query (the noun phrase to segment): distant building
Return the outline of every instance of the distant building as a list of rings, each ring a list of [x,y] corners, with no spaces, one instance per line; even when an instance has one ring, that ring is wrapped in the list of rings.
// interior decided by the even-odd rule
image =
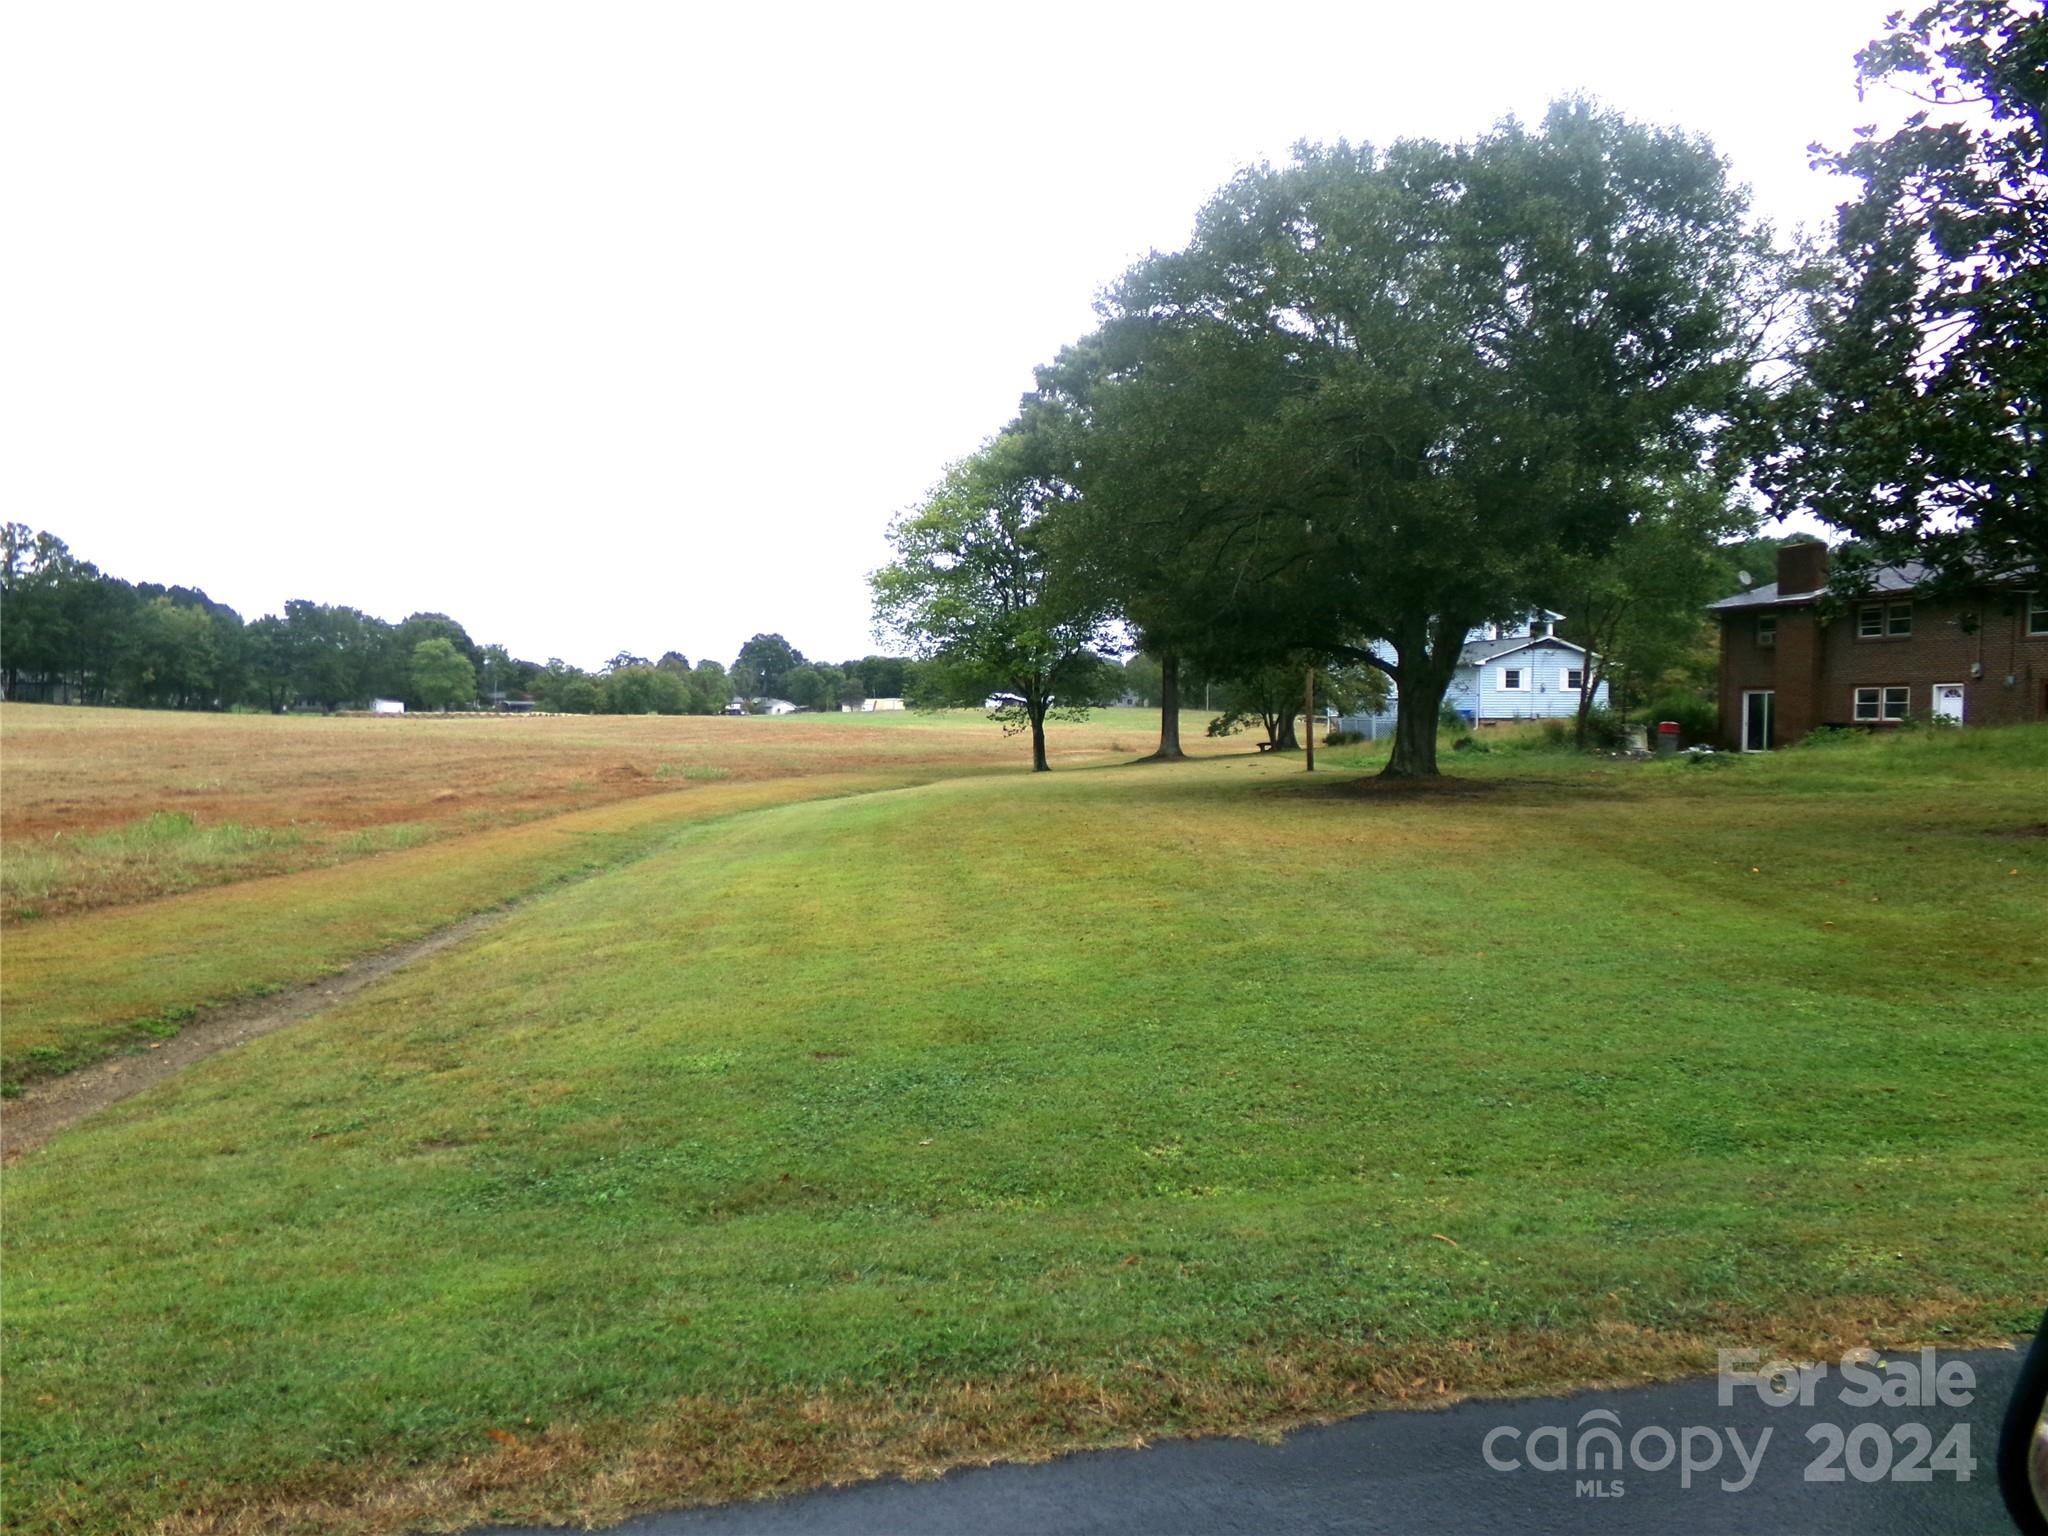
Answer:
[[[1598,669],[1600,657],[1555,634],[1565,615],[1541,609],[1522,620],[1480,626],[1468,632],[1443,703],[1476,726],[1576,716],[1591,674]],[[1392,733],[1396,716],[1395,690],[1390,682],[1388,699],[1381,714],[1342,716],[1342,726],[1378,740]],[[1609,702],[1609,686],[1603,677],[1594,689],[1593,705],[1605,708]]]
[[[1564,615],[1544,610],[1512,624],[1488,625],[1468,633],[1445,703],[1480,724],[1576,716],[1590,675],[1600,659],[1554,633]],[[1603,678],[1595,689],[1594,707],[1606,707],[1609,689]]]
[[[742,697],[733,697],[720,713],[729,716],[740,716],[752,714],[785,715],[801,712],[802,707],[789,700],[766,697]]]
[[[380,715],[402,715],[406,713],[404,701],[384,698],[376,698],[371,701],[371,712]]]
[[[841,711],[865,713],[898,711],[906,710],[906,702],[901,698],[869,698],[858,702],[842,704]]]

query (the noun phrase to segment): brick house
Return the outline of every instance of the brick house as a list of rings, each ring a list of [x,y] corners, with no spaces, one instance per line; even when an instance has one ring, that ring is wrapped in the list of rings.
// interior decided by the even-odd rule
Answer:
[[[1962,601],[1921,598],[1922,569],[1911,565],[1881,569],[1867,595],[1824,607],[1830,560],[1826,544],[1805,541],[1779,549],[1777,579],[1709,605],[1720,626],[1719,713],[1722,746],[1738,750],[1763,750],[1797,741],[1819,725],[1883,728],[1902,720],[1945,717],[1961,724],[1999,724],[2048,719],[2048,591],[1993,586]]]

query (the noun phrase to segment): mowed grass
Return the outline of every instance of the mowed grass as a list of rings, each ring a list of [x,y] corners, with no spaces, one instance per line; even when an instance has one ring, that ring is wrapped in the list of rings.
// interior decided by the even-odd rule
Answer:
[[[633,789],[577,810],[500,807],[499,819],[393,821],[335,831],[349,798],[329,807],[318,775],[278,803],[328,811],[329,822],[257,826],[209,824],[192,811],[153,810],[139,822],[57,835],[0,848],[0,881],[12,896],[66,891],[87,909],[9,925],[0,980],[0,1087],[7,1091],[173,1032],[197,1010],[324,976],[365,955],[550,885],[640,855],[683,826],[771,804],[854,793],[967,773],[1025,773],[1029,750],[978,714],[795,717],[785,720],[632,719],[393,722],[156,714],[27,707],[35,729],[79,745],[69,790],[80,806],[149,801],[132,783],[140,767],[88,749],[114,714],[145,723],[119,729],[122,740],[162,740],[156,795],[167,804],[192,756],[220,764],[246,752],[257,776],[279,774],[323,730],[358,754],[333,771],[356,776],[362,794],[381,803],[431,806],[435,775],[464,781],[440,754],[466,730],[476,742],[516,740],[535,751],[663,752],[645,776],[617,780]],[[1144,751],[1157,720],[1141,711],[1105,711],[1102,718],[1055,731],[1062,759],[1071,764]],[[4,709],[6,806],[27,795],[16,769],[22,705]],[[294,748],[276,761],[262,746],[272,733]],[[729,765],[689,760],[693,750],[726,753]],[[115,902],[116,895],[141,890],[157,899]],[[425,759],[385,753],[410,743]]]
[[[1003,770],[1024,761],[1025,749],[975,711],[741,718],[667,717],[271,717],[5,704],[0,713],[0,920],[13,924],[322,865],[662,792],[678,781],[777,781],[801,777]],[[1052,731],[1055,760],[1073,763],[1147,751],[1157,735],[1156,713],[1113,709]],[[1217,750],[1201,736],[1206,717],[1189,716],[1187,736],[1197,750]]]
[[[563,1519],[1155,1433],[1268,1424],[1373,1404],[1712,1367],[1717,1344],[1796,1349],[2011,1334],[2034,1318],[2048,1209],[2048,957],[2043,954],[2048,731],[1942,735],[1697,768],[1520,757],[1459,764],[1463,791],[1400,794],[1262,759],[966,781],[764,810],[693,829],[640,862],[543,898],[468,945],[100,1115],[8,1168],[8,1518],[21,1531],[393,1531],[469,1521]]]
[[[625,863],[672,838],[679,828],[793,800],[870,792],[904,780],[850,775],[724,785],[605,806],[371,859],[36,923],[9,933],[0,978],[0,1082],[8,1091],[174,1033],[201,1008],[245,1000],[341,971],[352,961],[557,884]]]

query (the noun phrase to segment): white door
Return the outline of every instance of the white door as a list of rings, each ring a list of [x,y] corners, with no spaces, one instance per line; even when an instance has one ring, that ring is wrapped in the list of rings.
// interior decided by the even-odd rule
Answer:
[[[1932,688],[1933,714],[1936,719],[1944,719],[1959,725],[1963,722],[1965,689],[1963,684],[1936,684]]]

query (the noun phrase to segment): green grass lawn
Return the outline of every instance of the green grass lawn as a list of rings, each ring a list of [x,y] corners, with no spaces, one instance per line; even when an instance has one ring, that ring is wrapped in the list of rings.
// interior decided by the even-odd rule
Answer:
[[[18,894],[105,867],[131,877],[139,867],[162,874],[162,889],[201,885],[180,894],[7,925],[0,988],[0,1095],[172,1033],[199,1008],[258,996],[332,973],[369,954],[562,881],[625,862],[661,844],[680,827],[790,801],[827,798],[971,773],[1026,773],[1030,751],[975,710],[740,721],[611,717],[455,726],[496,733],[563,726],[542,744],[561,753],[637,740],[634,732],[681,732],[644,750],[674,758],[654,764],[649,777],[672,791],[475,829],[406,822],[367,828],[332,841],[317,865],[251,879],[250,861],[306,841],[302,828],[203,824],[188,813],[159,810],[116,828],[63,840],[61,856],[20,845],[0,856],[0,882]],[[117,727],[147,742],[168,731],[188,754],[200,740],[213,760],[259,744],[277,726],[318,728],[332,721],[47,709],[33,719],[40,731],[84,736]],[[1104,710],[1085,723],[1060,723],[1052,731],[1057,753],[1071,761],[1136,756],[1156,743],[1157,711]],[[87,756],[77,770],[88,799],[101,780],[127,781]],[[312,781],[293,793],[314,804],[324,789]],[[1188,716],[1182,727],[1196,740],[1207,717]],[[386,782],[403,772],[376,759]]]
[[[1381,1403],[1711,1367],[1720,1343],[1802,1348],[2009,1334],[2036,1316],[2048,1203],[2048,953],[2044,953],[2048,731],[1924,735],[1695,767],[1503,753],[1454,763],[1463,792],[1384,793],[1358,774],[1255,758],[980,779],[760,810],[689,830],[638,863],[541,898],[477,941],[110,1110],[7,1169],[7,1519],[22,1531],[398,1530],[441,1521],[564,1518],[1160,1432],[1267,1424]]]
[[[872,790],[902,779],[822,776],[805,780],[761,781],[637,799],[326,867],[252,880],[143,903],[75,914],[10,929],[5,940],[4,1035],[0,1035],[0,1092],[12,1094],[24,1085],[171,1034],[199,1008],[259,996],[345,969],[354,960],[555,884],[629,861],[673,836],[678,827],[788,801]]]

